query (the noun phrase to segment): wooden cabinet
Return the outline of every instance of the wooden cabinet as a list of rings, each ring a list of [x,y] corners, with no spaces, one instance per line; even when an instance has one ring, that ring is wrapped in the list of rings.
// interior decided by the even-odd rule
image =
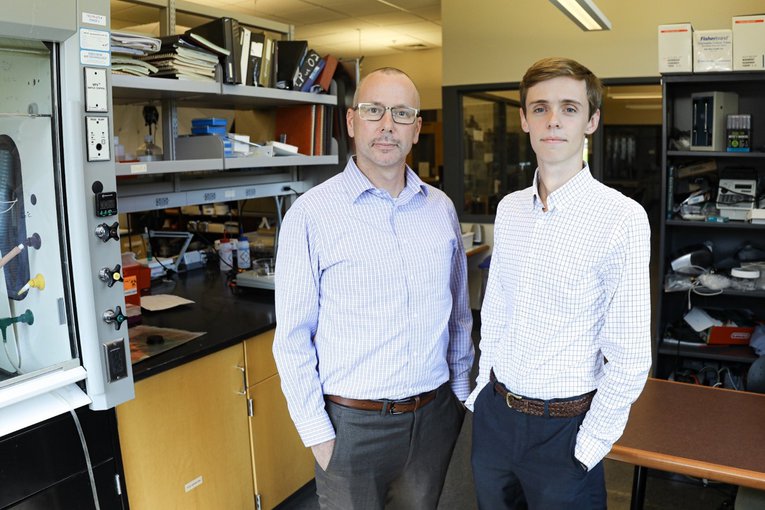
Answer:
[[[138,382],[135,387],[136,398],[116,408],[129,505],[134,510],[175,508],[192,509],[255,509],[259,500],[261,510],[272,509],[313,478],[313,457],[309,448],[304,447],[290,418],[271,350],[275,333],[271,330],[223,350]]]
[[[261,510],[270,510],[312,479],[314,475],[314,461],[311,451],[303,445],[288,413],[287,404],[280,387],[280,379],[271,353],[275,331],[271,330],[244,342],[247,362],[248,397],[251,401],[250,433],[255,491],[260,500]]]
[[[132,510],[181,508],[188,509],[226,508],[237,509],[255,509],[255,501],[252,485],[252,465],[248,447],[249,435],[243,372],[244,354],[242,344],[231,347],[138,382],[135,386],[135,399],[116,408],[129,504]]]
[[[765,183],[765,118],[759,113],[765,110],[765,97],[762,92],[765,81],[765,72],[739,72],[663,76],[664,118],[662,159],[663,175],[663,215],[660,227],[661,259],[661,274],[665,279],[659,302],[659,317],[656,334],[658,342],[655,376],[701,382],[739,389],[745,388],[747,370],[757,356],[749,345],[718,345],[694,344],[688,341],[694,334],[684,326],[683,318],[690,306],[727,314],[734,311],[737,319],[765,320],[765,289],[745,290],[730,287],[720,291],[703,287],[701,278],[688,279],[689,288],[671,265],[672,259],[695,248],[711,247],[712,259],[710,270],[729,277],[731,268],[745,264],[748,257],[741,256],[743,247],[748,244],[765,251],[765,226],[732,219],[724,223],[707,220],[711,216],[726,216],[726,209],[716,210],[717,193],[723,179],[747,179],[756,181],[757,198],[761,197]],[[737,111],[728,113],[751,114],[752,126],[749,152],[728,152],[723,145],[712,150],[689,150],[688,139],[697,136],[699,130],[706,132],[708,126],[700,121],[694,123],[694,115],[699,115],[698,103],[693,99],[718,94],[735,94]],[[709,193],[706,204],[681,205],[696,188]],[[756,199],[733,190],[739,201],[757,208]],[[721,130],[715,137],[726,135],[724,122]],[[714,115],[724,115],[724,110],[716,109]],[[765,207],[765,202],[760,201],[759,207]]]

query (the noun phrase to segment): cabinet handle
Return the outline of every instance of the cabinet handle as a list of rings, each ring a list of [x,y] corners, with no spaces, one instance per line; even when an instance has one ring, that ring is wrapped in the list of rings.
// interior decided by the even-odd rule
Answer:
[[[247,382],[246,371],[245,367],[241,365],[237,365],[237,367],[236,368],[240,370],[242,374],[243,384],[243,388],[242,390],[237,392],[238,395],[246,395],[247,386]]]

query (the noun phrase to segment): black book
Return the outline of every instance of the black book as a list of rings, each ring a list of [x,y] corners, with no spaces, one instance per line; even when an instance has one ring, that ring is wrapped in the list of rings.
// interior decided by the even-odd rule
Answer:
[[[276,76],[276,87],[284,89],[293,89],[293,81],[308,51],[308,42],[304,40],[284,41],[281,40],[276,42],[275,58],[276,62],[275,72]]]
[[[227,55],[220,55],[220,62],[223,68],[223,83],[236,84],[243,83],[240,64],[241,58],[240,28],[238,21],[232,18],[222,17],[211,21],[202,25],[189,29],[186,33],[190,35],[197,34],[214,44],[231,52]]]

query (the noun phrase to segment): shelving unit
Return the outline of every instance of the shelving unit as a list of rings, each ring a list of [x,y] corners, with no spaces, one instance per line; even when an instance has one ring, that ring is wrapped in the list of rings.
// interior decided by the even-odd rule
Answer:
[[[338,155],[319,156],[223,157],[221,149],[219,156],[210,158],[121,163],[116,163],[116,175],[133,179],[118,182],[118,193],[121,211],[126,213],[223,201],[229,201],[290,194],[306,191],[313,183],[298,179],[300,168],[314,166],[330,166],[338,164]],[[131,104],[162,100],[165,109],[176,106],[227,109],[267,109],[297,104],[321,104],[334,106],[338,103],[335,95],[323,95],[269,88],[202,82],[198,83],[158,78],[114,75],[112,81],[114,104]]]
[[[662,206],[663,213],[660,228],[660,273],[664,278],[671,270],[669,263],[674,255],[686,247],[710,241],[713,246],[714,265],[723,275],[738,250],[746,243],[765,249],[765,226],[732,220],[726,223],[684,220],[672,214],[675,197],[669,195],[677,188],[678,179],[673,176],[672,168],[685,165],[697,160],[715,160],[718,170],[716,174],[707,174],[715,183],[721,171],[737,168],[753,168],[762,187],[765,177],[765,117],[761,114],[765,109],[765,96],[761,93],[765,85],[765,72],[738,72],[683,75],[668,75],[663,77]],[[656,376],[665,378],[706,367],[719,370],[727,368],[736,375],[744,376],[748,367],[757,357],[752,348],[747,345],[686,345],[664,342],[667,327],[681,321],[689,305],[718,310],[749,310],[755,318],[765,320],[765,291],[746,292],[727,289],[720,293],[702,296],[691,292],[662,292],[659,301],[659,318],[655,335],[657,339],[657,362],[653,371]],[[692,114],[690,96],[694,93],[713,91],[736,92],[739,99],[738,113],[752,114],[752,152],[738,152],[669,150],[671,137],[679,132],[690,131]]]

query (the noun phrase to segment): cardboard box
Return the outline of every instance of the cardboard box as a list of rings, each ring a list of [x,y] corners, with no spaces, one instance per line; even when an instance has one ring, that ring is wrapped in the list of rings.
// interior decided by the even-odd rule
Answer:
[[[733,39],[732,30],[728,29],[722,29],[720,30],[713,30],[695,31],[693,37],[694,41],[693,45],[694,59],[693,69],[695,73],[708,72],[733,71]]]
[[[754,329],[753,327],[714,326],[711,326],[707,339],[707,345],[748,345]]]
[[[760,15],[738,16],[732,18],[733,48],[733,71],[739,71],[761,70],[765,69],[765,14]]]
[[[693,72],[693,28],[690,22],[677,24],[659,25],[658,32],[659,73],[688,73]]]

